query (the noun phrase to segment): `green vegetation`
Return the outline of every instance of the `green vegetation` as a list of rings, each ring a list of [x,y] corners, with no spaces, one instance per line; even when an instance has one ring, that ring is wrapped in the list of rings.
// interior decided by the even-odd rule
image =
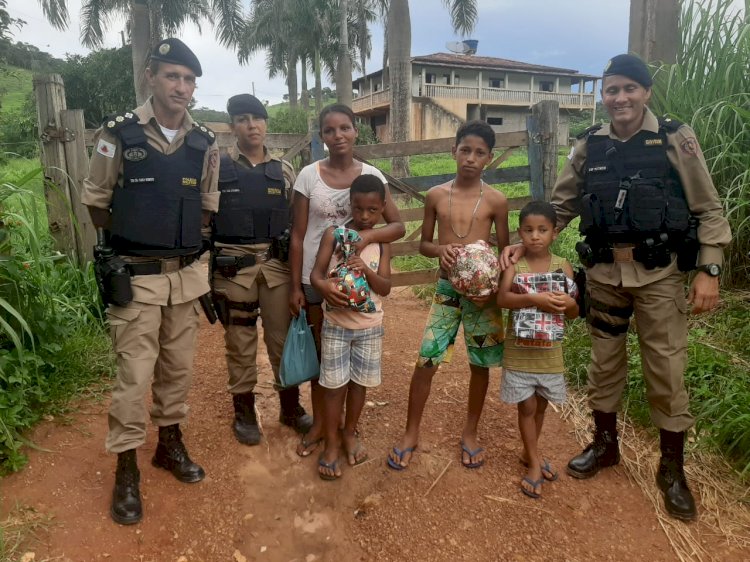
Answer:
[[[41,169],[32,161],[16,159],[0,169],[0,472],[18,470],[26,463],[20,446],[27,443],[21,434],[44,415],[64,411],[66,401],[112,371],[109,343],[105,335],[101,305],[91,270],[82,271],[66,257],[51,249],[42,189]]]
[[[697,134],[732,228],[733,242],[727,256],[725,271],[721,281],[727,286],[746,287],[750,284],[750,260],[746,257],[750,246],[750,75],[747,70],[750,66],[750,17],[734,12],[730,2],[715,0],[692,0],[683,4],[680,26],[681,44],[675,65],[661,67],[656,73],[652,105],[658,113],[666,113],[692,125]]]
[[[36,112],[32,98],[32,73],[24,69],[0,65],[0,163],[12,156],[33,157],[38,154],[38,144],[36,140]]]

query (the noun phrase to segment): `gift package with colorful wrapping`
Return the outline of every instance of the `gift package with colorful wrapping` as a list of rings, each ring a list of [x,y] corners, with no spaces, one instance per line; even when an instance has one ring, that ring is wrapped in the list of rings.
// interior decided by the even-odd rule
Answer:
[[[337,289],[347,297],[351,309],[361,312],[375,312],[376,307],[370,296],[370,288],[363,272],[350,269],[346,264],[349,257],[355,253],[354,244],[362,240],[357,231],[340,225],[334,231],[334,238],[342,254],[342,259],[328,274],[329,278],[338,278]]]
[[[533,306],[512,311],[514,333],[517,338],[546,341],[559,341],[563,339],[565,314],[544,312]],[[531,294],[558,291],[568,293],[571,297],[576,298],[578,291],[575,283],[561,270],[556,272],[538,273],[517,273],[514,278],[512,291],[519,294]]]

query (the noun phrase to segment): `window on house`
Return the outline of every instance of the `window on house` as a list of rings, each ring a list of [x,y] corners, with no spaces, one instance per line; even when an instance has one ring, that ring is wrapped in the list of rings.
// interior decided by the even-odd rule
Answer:
[[[553,92],[554,90],[554,82],[550,81],[540,81],[539,84],[539,91],[544,92]]]
[[[494,88],[505,88],[505,79],[503,78],[496,78],[490,77],[489,82],[489,87]]]
[[[503,118],[501,117],[488,117],[486,122],[490,125],[503,125]]]
[[[436,82],[436,75],[432,73],[426,73],[425,78],[425,82],[429,84],[435,84]]]
[[[442,77],[442,83],[447,85],[451,85],[451,75],[449,74],[443,74]]]
[[[460,86],[460,77],[459,75],[455,75],[454,78],[454,85],[458,86],[459,84]]]

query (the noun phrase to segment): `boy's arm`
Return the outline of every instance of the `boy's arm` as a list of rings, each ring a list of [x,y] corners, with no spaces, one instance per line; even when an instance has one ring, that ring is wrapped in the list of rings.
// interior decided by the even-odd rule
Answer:
[[[372,291],[379,295],[385,296],[389,294],[391,288],[390,273],[390,245],[386,244],[381,244],[382,250],[377,272],[370,268],[359,255],[350,256],[347,262],[348,266],[363,273]]]
[[[332,280],[328,278],[326,270],[330,262],[334,249],[334,239],[333,235],[334,227],[329,227],[324,233],[321,240],[315,263],[310,275],[310,280],[312,285],[331,306],[344,307],[348,306],[348,301],[345,295],[344,295],[336,289]]]
[[[499,308],[516,309],[534,307],[546,312],[555,313],[566,313],[566,305],[563,300],[563,297],[570,298],[566,295],[552,292],[538,293],[527,293],[521,294],[512,292],[512,286],[515,275],[515,269],[511,267],[504,270],[501,275],[500,286],[498,293],[497,301]]]
[[[579,315],[579,309],[577,301],[573,297],[566,293],[565,314],[566,318],[571,319],[576,319]],[[574,272],[572,266],[568,260],[564,260],[562,268],[566,276],[572,280],[574,277]]]
[[[494,215],[493,219],[495,224],[497,239],[497,244],[498,248],[501,252],[508,245],[509,241],[508,212],[508,205],[507,198],[502,194],[498,192],[499,197],[494,207]]]

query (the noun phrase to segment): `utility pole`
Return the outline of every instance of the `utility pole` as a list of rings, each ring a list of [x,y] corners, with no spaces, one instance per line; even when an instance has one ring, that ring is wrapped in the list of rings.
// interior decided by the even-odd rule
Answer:
[[[251,82],[252,90],[252,94],[255,98],[256,91],[255,93],[255,86],[254,81]]]
[[[647,63],[662,62],[670,64],[675,63],[679,40],[678,24],[680,12],[680,0],[630,0],[630,15],[628,51],[639,56]]]

